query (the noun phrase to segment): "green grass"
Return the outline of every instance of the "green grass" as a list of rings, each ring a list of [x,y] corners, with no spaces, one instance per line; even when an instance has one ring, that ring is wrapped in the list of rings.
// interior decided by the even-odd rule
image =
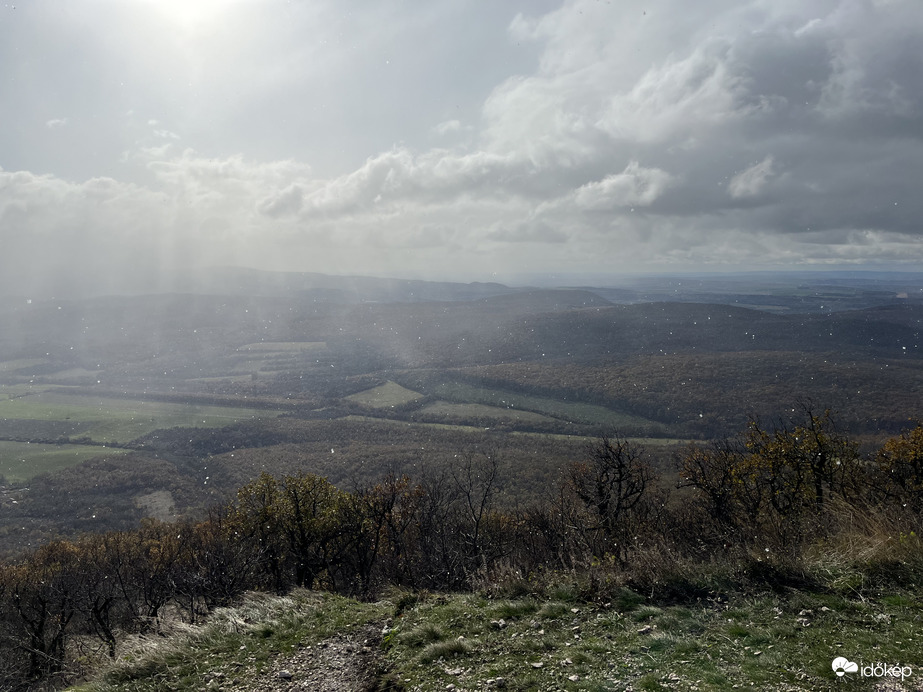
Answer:
[[[918,667],[923,663],[923,602],[912,596],[841,603],[839,609],[829,608],[823,595],[803,593],[790,600],[771,595],[732,597],[731,602],[703,602],[687,605],[642,604],[626,614],[619,611],[617,603],[573,605],[553,601],[537,605],[534,599],[494,602],[470,595],[424,601],[404,615],[387,649],[396,679],[410,679],[408,689],[439,690],[451,685],[482,690],[488,677],[504,677],[513,689],[618,690],[636,689],[695,690],[726,690],[735,686],[762,689],[815,690],[863,689],[861,680],[839,681],[829,665],[838,654],[859,661],[886,661]],[[443,668],[419,667],[413,651],[404,646],[399,632],[421,628],[424,623],[450,632],[468,645],[461,676],[447,674]],[[496,624],[497,614],[509,615],[501,629]]]
[[[264,410],[230,407],[193,405],[69,394],[58,391],[45,391],[14,399],[0,400],[0,418],[26,420],[55,420],[89,424],[83,433],[95,442],[123,444],[157,429],[176,427],[222,427],[238,421],[266,417],[275,417],[276,413]]]
[[[124,450],[100,446],[78,445],[56,445],[20,442],[0,441],[0,475],[4,476],[8,481],[21,482],[43,473],[48,473],[79,464],[88,459],[100,456],[110,456],[124,453]]]
[[[404,632],[400,635],[399,640],[401,644],[410,647],[420,647],[445,640],[447,636],[443,630],[431,623],[423,623],[421,626]]]
[[[249,594],[238,608],[218,609],[205,625],[167,639],[156,637],[147,638],[119,655],[119,661],[101,673],[96,681],[72,689],[84,692],[100,692],[104,690],[119,690],[137,692],[172,692],[176,690],[205,689],[205,681],[217,672],[225,673],[227,682],[239,690],[259,688],[260,678],[280,657],[319,643],[328,638],[349,633],[359,627],[382,620],[390,611],[387,605],[363,603],[329,594],[298,590],[283,598],[264,594]]]
[[[465,641],[460,639],[447,640],[434,642],[425,647],[418,657],[420,664],[426,664],[447,659],[455,658],[468,655],[472,652],[472,645]]]
[[[346,400],[374,408],[389,408],[406,404],[422,398],[420,393],[405,388],[392,381],[388,381],[382,385],[347,396]]]
[[[626,590],[606,603],[566,602],[536,598],[494,600],[478,594],[400,594],[379,603],[362,603],[330,595],[299,591],[286,599],[249,595],[241,609],[217,611],[210,624],[172,644],[153,642],[153,650],[139,649],[84,691],[187,689],[187,685],[201,685],[204,672],[222,667],[236,671],[238,689],[243,689],[273,660],[284,662],[286,654],[365,624],[388,622],[381,645],[383,674],[406,690],[485,689],[490,679],[505,678],[509,690],[724,690],[736,688],[800,690],[872,690],[870,682],[857,676],[842,681],[833,674],[831,661],[840,655],[865,665],[879,661],[910,666],[917,672],[923,664],[923,600],[914,592],[852,600],[807,592],[794,592],[787,597],[771,594],[737,595],[679,605],[646,603],[639,595]]]

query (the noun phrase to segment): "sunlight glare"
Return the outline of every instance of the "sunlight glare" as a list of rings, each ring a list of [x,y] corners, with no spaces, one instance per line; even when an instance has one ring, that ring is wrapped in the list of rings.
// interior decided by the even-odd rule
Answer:
[[[208,29],[230,9],[239,3],[228,0],[145,0],[145,4],[149,6],[159,16],[185,33],[191,34],[198,33]]]

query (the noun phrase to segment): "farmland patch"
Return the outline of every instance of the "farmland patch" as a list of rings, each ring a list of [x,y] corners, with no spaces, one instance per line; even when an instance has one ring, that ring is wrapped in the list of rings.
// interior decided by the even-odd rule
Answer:
[[[388,408],[407,404],[420,399],[424,396],[415,391],[405,388],[395,382],[389,381],[381,385],[346,397],[348,401],[375,408]]]
[[[514,393],[499,389],[484,388],[457,382],[440,382],[431,387],[428,392],[441,399],[459,403],[476,403],[506,409],[514,409],[534,412],[562,420],[593,425],[603,425],[615,430],[642,430],[647,434],[657,435],[666,433],[667,429],[663,424],[643,417],[610,409],[603,406]]]
[[[70,421],[88,424],[81,432],[96,442],[122,444],[160,428],[185,427],[222,427],[235,422],[277,416],[276,412],[266,410],[232,407],[200,405],[99,397],[73,394],[55,390],[0,402],[0,419],[11,419],[49,421]]]
[[[322,341],[315,342],[258,342],[239,346],[229,360],[232,373],[257,373],[270,374],[299,369],[327,363],[332,354],[326,343]]]
[[[467,420],[488,418],[489,419],[503,420],[527,423],[533,423],[556,422],[556,419],[537,413],[510,408],[504,408],[482,404],[460,403],[453,403],[438,401],[421,408],[419,414],[429,417],[453,418]]]
[[[49,473],[73,466],[95,457],[122,454],[126,451],[103,446],[79,445],[62,445],[21,442],[0,441],[0,474],[9,481],[22,482],[42,473]]]

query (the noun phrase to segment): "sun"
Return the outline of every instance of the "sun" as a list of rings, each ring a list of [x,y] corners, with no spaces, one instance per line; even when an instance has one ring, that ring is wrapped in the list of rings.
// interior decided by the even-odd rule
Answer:
[[[222,18],[225,13],[241,3],[234,0],[141,0],[145,5],[161,19],[187,34],[197,34],[206,31]]]

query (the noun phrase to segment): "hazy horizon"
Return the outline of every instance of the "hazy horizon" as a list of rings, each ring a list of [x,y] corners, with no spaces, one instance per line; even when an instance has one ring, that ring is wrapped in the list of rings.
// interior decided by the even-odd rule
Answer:
[[[779,290],[785,292],[810,286],[840,285],[859,291],[866,289],[910,295],[914,301],[923,294],[923,272],[828,266],[740,271],[726,268],[665,272],[644,271],[596,272],[539,272],[452,278],[385,272],[363,274],[266,270],[242,266],[218,265],[168,272],[148,272],[131,276],[119,274],[76,278],[72,276],[45,278],[41,286],[0,288],[0,300],[36,302],[168,294],[312,295],[314,300],[342,300],[351,292],[355,300],[391,301],[418,300],[474,300],[480,297],[524,290],[583,289],[605,293],[608,289],[623,291],[627,301],[633,291],[640,300],[670,300],[676,289],[675,299],[686,302],[703,292],[728,295]],[[465,287],[478,288],[473,295]],[[414,293],[414,286],[421,288],[423,293]]]

